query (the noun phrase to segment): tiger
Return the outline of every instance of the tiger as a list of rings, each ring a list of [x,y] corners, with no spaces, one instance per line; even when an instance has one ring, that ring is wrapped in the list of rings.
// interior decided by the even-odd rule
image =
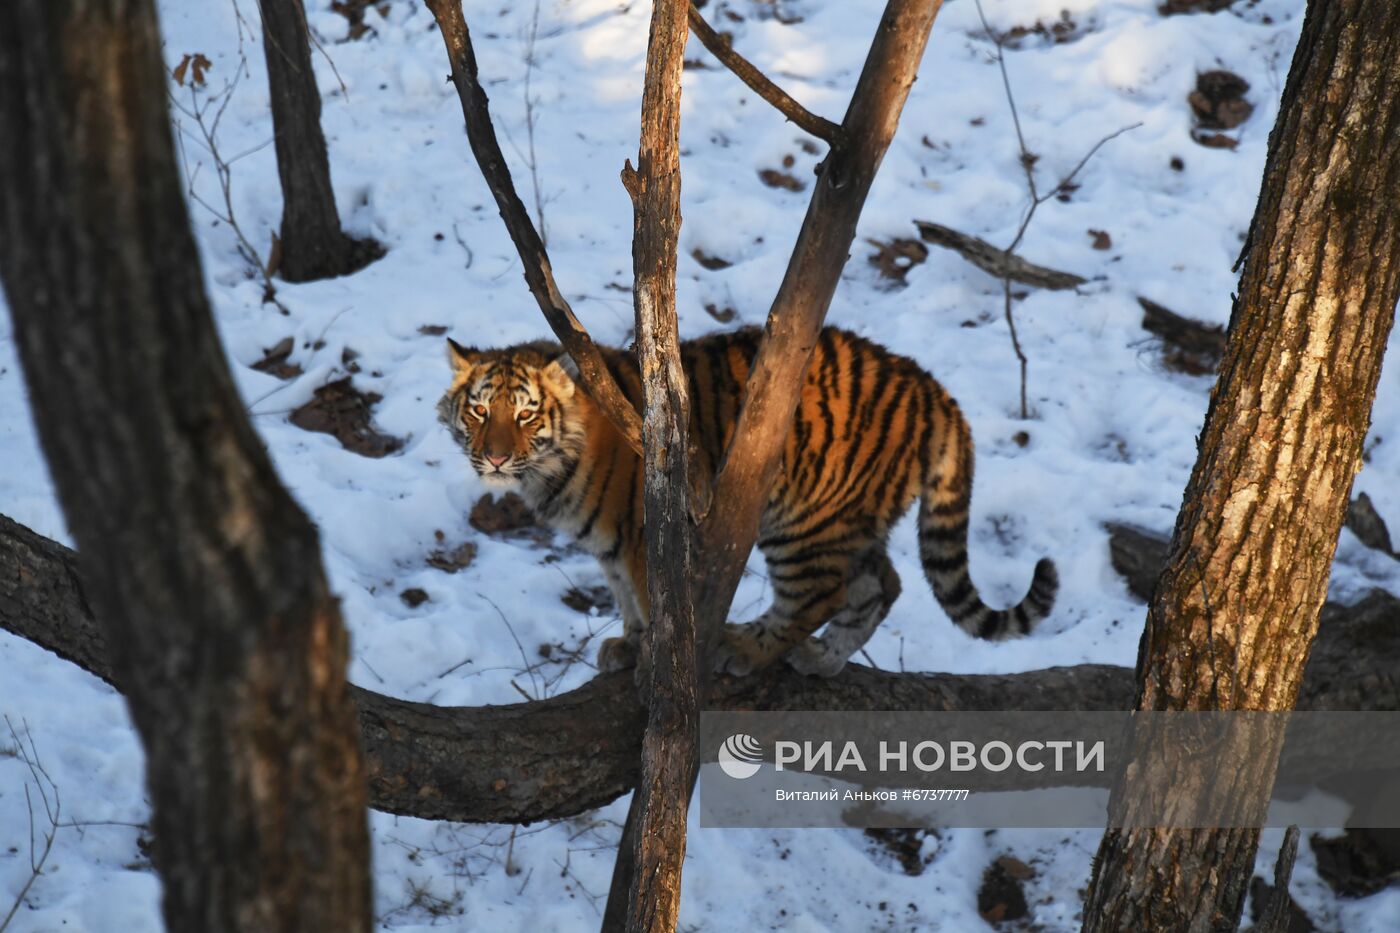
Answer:
[[[967,546],[974,459],[970,427],[951,395],[915,362],[846,330],[829,326],[820,331],[782,453],[779,475],[761,515],[757,546],[765,558],[773,597],[770,607],[751,623],[727,625],[713,652],[714,670],[740,677],[782,659],[799,673],[833,677],[869,639],[902,590],[886,548],[889,529],[918,499],[918,545],[923,571],[940,605],[955,624],[974,637],[993,640],[1026,635],[1052,610],[1059,578],[1050,558],[1037,561],[1028,593],[1014,608],[996,610],[985,605],[969,575]],[[649,610],[643,524],[643,472],[639,456],[576,381],[577,370],[559,345],[544,341],[482,351],[447,339],[452,382],[438,404],[438,415],[486,486],[518,492],[543,524],[572,538],[599,561],[624,622],[624,633],[601,643],[596,664],[602,672],[634,665]],[[708,475],[715,475],[736,425],[745,384],[762,335],[758,328],[742,328],[681,343],[680,354],[689,383],[691,444]],[[600,347],[605,365],[630,403],[641,409],[642,387],[636,360],[628,351]]]

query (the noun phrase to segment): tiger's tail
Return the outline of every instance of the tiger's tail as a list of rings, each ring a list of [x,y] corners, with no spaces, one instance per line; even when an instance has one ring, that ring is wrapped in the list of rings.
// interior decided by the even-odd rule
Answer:
[[[1058,574],[1053,562],[1045,557],[1036,564],[1030,589],[1020,603],[1010,609],[994,610],[983,603],[969,575],[967,546],[974,457],[970,428],[954,403],[948,398],[940,413],[945,423],[932,432],[932,448],[927,459],[930,469],[924,483],[919,514],[919,542],[922,567],[936,597],[954,623],[975,637],[997,641],[1027,634],[1051,611],[1058,589]]]

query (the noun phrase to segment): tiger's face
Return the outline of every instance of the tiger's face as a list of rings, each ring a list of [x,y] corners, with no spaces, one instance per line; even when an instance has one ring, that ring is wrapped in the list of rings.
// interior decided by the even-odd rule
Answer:
[[[564,472],[570,460],[577,457],[583,434],[575,409],[575,384],[566,368],[567,357],[549,354],[546,347],[528,345],[482,352],[462,346],[448,339],[448,357],[453,369],[453,383],[438,405],[439,417],[466,453],[474,469],[488,485],[513,486],[532,479],[547,480]]]

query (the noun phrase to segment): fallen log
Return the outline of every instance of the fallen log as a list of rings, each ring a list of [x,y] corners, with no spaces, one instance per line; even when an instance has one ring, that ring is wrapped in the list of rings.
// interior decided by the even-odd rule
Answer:
[[[1224,353],[1226,341],[1226,329],[1222,326],[1204,323],[1178,314],[1150,299],[1139,296],[1138,301],[1144,312],[1142,327],[1162,341],[1163,359],[1167,368],[1193,375],[1205,375],[1215,372]]]
[[[914,220],[923,240],[957,252],[970,262],[994,277],[1052,290],[1071,289],[1088,282],[1086,278],[1033,263],[1015,254],[997,247],[982,239],[933,222]]]
[[[541,701],[498,706],[442,707],[398,699],[358,688],[354,690],[369,773],[371,806],[382,811],[421,818],[474,822],[524,823],[574,815],[601,806],[630,790],[636,777],[645,716],[628,673],[601,676],[575,690]],[[1134,690],[1132,669],[1107,665],[1078,665],[1007,675],[966,675],[889,672],[852,664],[835,679],[808,678],[781,666],[744,679],[717,678],[706,701],[710,708],[737,710],[1117,710],[1130,708]],[[84,597],[78,554],[0,515],[0,626],[112,683],[104,638]],[[1304,678],[1299,709],[1400,710],[1400,600],[1378,591],[1351,608],[1328,603]],[[1135,555],[1141,567],[1158,567],[1165,550],[1162,539],[1140,531],[1133,537],[1111,532],[1116,553]]]

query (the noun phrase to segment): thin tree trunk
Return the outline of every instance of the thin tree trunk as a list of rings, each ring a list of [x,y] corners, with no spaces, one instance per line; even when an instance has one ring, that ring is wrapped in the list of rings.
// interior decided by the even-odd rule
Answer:
[[[279,483],[244,413],[212,325],[197,251],[190,232],[171,138],[157,24],[149,0],[8,0],[0,8],[0,263],[38,430],[70,530],[80,549],[84,581],[146,754],[157,869],[162,876],[165,920],[170,930],[229,931],[368,930],[370,921],[366,785],[351,698],[344,676],[348,644],[335,601],[325,586],[316,532]]]
[[[642,744],[641,773],[632,806],[639,831],[632,838],[632,857],[639,867],[630,884],[626,925],[627,933],[668,933],[675,930],[679,909],[690,788],[695,775],[698,720],[695,615],[691,594],[692,569],[689,494],[689,406],[687,380],[681,365],[675,290],[681,178],[679,147],[681,76],[688,29],[688,0],[656,0],[653,7],[642,106],[638,167],[625,166],[622,178],[634,204],[633,259],[638,361],[644,392],[644,529],[648,573],[649,623],[639,660],[638,678],[648,718]]]
[[[1312,0],[1292,66],[1270,150],[1227,347],[1169,557],[1150,608],[1139,656],[1139,709],[1289,710],[1294,706],[1326,592],[1330,566],[1360,455],[1400,285],[1400,5],[1381,0]],[[1257,830],[1109,830],[1101,844],[1085,909],[1085,931],[1157,930],[1233,931],[1238,924],[1257,848]],[[1269,790],[1274,757],[1266,754],[1242,764],[1229,794]],[[1173,774],[1168,764],[1149,769],[1164,796],[1197,797],[1207,792],[1188,770]]]
[[[268,75],[278,168],[284,202],[280,233],[280,259],[274,271],[291,283],[342,276],[358,270],[384,253],[378,242],[350,237],[342,229],[333,191],[326,144],[321,125],[321,97],[313,69],[309,33],[301,0],[259,0],[263,29],[263,43]]]

